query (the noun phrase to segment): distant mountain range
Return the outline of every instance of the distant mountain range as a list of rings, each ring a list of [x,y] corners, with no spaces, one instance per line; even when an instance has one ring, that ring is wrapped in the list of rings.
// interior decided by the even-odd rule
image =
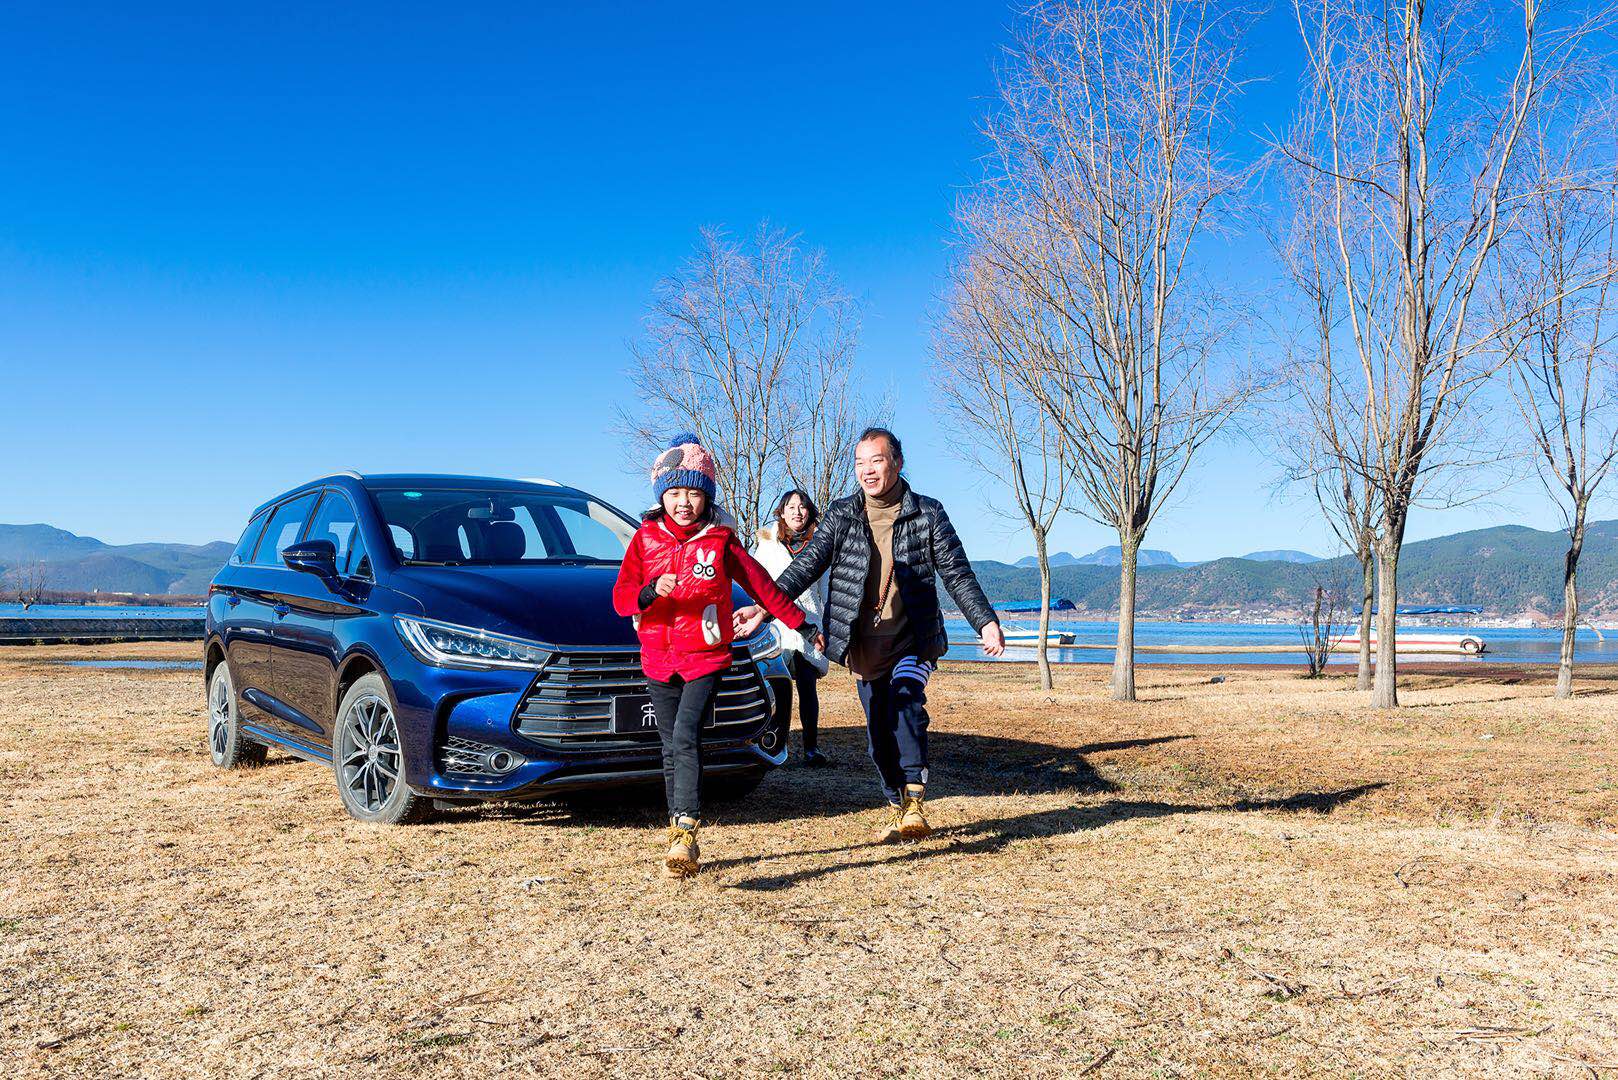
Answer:
[[[1401,603],[1476,605],[1496,614],[1559,613],[1566,534],[1517,526],[1501,526],[1407,544],[1400,561]],[[201,595],[234,546],[225,540],[201,545],[153,543],[114,545],[41,524],[0,526],[0,589],[16,589],[43,563],[48,591]],[[1192,564],[1182,563],[1166,551],[1143,550],[1138,585],[1138,609],[1144,613],[1297,611],[1319,584],[1352,596],[1358,587],[1358,570],[1351,558],[1319,559],[1296,551],[1268,551]],[[1079,558],[1065,552],[1052,557],[1053,595],[1071,599],[1079,609],[1098,613],[1116,611],[1118,550],[1115,545]],[[1582,608],[1594,618],[1618,617],[1618,520],[1590,524],[1579,571]],[[1014,565],[989,560],[973,563],[991,600],[1002,604],[1038,598],[1038,575],[1031,558]]]
[[[1116,567],[1121,565],[1121,547],[1114,545],[1101,548],[1083,556],[1075,556],[1068,552],[1059,552],[1049,556],[1049,563],[1053,568],[1066,566],[1085,565]],[[1296,550],[1281,549],[1249,553],[1239,558],[1260,562],[1277,561],[1303,564],[1321,561],[1320,557]],[[1184,568],[1200,564],[1196,562],[1186,562],[1179,560],[1170,552],[1152,549],[1141,549],[1138,559],[1138,567],[1166,566]],[[1038,568],[1037,556],[1026,556],[1012,565],[1022,568]]]
[[[37,567],[43,564],[43,588],[51,592],[104,592],[155,595],[205,595],[210,581],[234,548],[232,542],[218,541],[201,545],[153,543],[114,545],[42,524],[0,525],[0,589],[13,590],[22,585],[31,585]]]
[[[1496,614],[1560,613],[1561,579],[1567,540],[1565,533],[1501,525],[1408,544],[1400,557],[1400,603],[1480,606]],[[1352,596],[1358,588],[1358,567],[1351,558],[1317,559],[1300,552],[1274,551],[1197,563],[1143,564],[1138,579],[1137,610],[1159,614],[1243,611],[1293,611],[1300,610],[1318,583]],[[1590,524],[1580,566],[1581,608],[1596,619],[1618,616],[1618,520]],[[1117,547],[1093,553],[1096,558],[1111,555],[1111,565],[1075,560],[1052,569],[1053,595],[1070,599],[1081,611],[1114,612],[1117,608]],[[1016,565],[987,561],[973,563],[992,601],[1008,603],[1038,599],[1038,575],[1031,559]]]
[[[1121,565],[1121,547],[1115,545],[1101,548],[1084,556],[1075,556],[1067,552],[1058,552],[1049,557],[1050,566],[1055,567],[1080,565],[1089,566],[1107,566],[1116,567]],[[1139,554],[1138,566],[1185,566],[1169,552],[1142,548]],[[1036,556],[1029,556],[1019,560],[1015,565],[1019,567],[1037,568],[1038,562]]]

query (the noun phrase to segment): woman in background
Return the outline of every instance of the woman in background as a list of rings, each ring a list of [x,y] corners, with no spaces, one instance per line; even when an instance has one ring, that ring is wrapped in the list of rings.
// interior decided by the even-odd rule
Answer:
[[[818,748],[819,699],[816,683],[829,669],[829,659],[799,632],[780,626],[784,657],[797,690],[804,766],[825,767],[832,763]],[[778,576],[812,538],[820,514],[808,493],[794,489],[785,493],[777,503],[773,521],[758,532],[754,556],[774,576]],[[826,602],[827,580],[823,575],[795,600],[810,622],[818,623]],[[789,731],[792,696],[790,689],[777,697],[776,708],[783,732]]]

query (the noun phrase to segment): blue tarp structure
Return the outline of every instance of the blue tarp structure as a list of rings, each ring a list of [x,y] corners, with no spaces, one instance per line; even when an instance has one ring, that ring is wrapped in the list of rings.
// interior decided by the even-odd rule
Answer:
[[[1038,601],[1032,602],[1021,602],[1013,604],[997,604],[998,610],[1011,614],[1032,613],[1039,613],[1041,606]],[[1050,603],[1050,610],[1057,611],[1070,611],[1075,610],[1075,605],[1071,600],[1064,598],[1053,598]]]

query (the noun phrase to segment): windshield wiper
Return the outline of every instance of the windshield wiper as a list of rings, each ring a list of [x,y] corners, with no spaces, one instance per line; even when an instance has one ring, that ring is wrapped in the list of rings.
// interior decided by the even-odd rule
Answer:
[[[547,557],[539,561],[548,564],[573,565],[611,564],[612,560],[599,557],[583,555],[564,555]]]
[[[423,566],[458,566],[465,564],[460,561],[432,560],[410,559],[401,560],[404,565]]]

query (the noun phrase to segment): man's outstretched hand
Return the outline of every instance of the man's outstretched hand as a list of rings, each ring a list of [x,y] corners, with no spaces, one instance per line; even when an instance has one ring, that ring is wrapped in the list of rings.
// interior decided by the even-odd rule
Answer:
[[[1005,651],[1005,645],[1003,631],[998,621],[986,624],[981,632],[980,637],[982,647],[987,654],[992,657],[1001,657]]]
[[[733,637],[737,639],[744,639],[753,635],[763,623],[766,617],[766,611],[759,605],[753,605],[736,609],[733,614]]]

